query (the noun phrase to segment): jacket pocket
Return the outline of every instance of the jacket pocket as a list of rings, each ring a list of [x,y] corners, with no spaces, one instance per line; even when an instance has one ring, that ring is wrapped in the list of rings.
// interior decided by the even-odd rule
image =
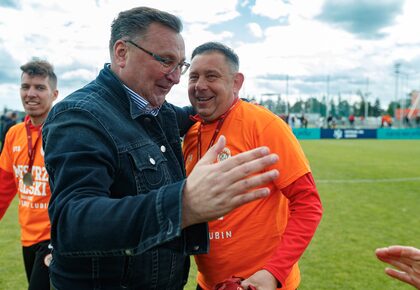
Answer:
[[[167,167],[168,161],[156,145],[147,145],[128,151],[129,157],[132,163],[135,180],[138,193],[146,192],[154,189],[158,189],[162,186],[170,183],[170,179],[169,172]]]

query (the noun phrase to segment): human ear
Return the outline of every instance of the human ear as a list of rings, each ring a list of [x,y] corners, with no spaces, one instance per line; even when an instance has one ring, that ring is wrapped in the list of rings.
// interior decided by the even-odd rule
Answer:
[[[236,74],[235,72],[234,81],[233,90],[235,95],[238,95],[241,88],[243,84],[244,80],[244,75],[242,73],[238,72]]]
[[[114,62],[116,64],[120,67],[122,68],[125,66],[127,57],[128,49],[127,45],[126,44],[123,40],[119,40],[115,42],[113,50]]]

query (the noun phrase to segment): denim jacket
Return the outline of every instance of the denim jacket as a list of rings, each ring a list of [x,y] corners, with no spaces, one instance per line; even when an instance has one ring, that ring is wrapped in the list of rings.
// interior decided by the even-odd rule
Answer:
[[[57,289],[182,289],[188,276],[189,264],[188,254],[200,254],[208,251],[208,233],[206,224],[199,224],[181,230],[182,191],[186,179],[180,139],[192,123],[189,119],[190,109],[177,107],[164,102],[157,117],[140,112],[128,95],[116,75],[106,65],[96,79],[81,89],[68,96],[53,107],[43,127],[43,142],[46,168],[49,174],[52,193],[49,210],[52,227],[51,240],[53,251],[53,260],[50,266],[52,284]]]

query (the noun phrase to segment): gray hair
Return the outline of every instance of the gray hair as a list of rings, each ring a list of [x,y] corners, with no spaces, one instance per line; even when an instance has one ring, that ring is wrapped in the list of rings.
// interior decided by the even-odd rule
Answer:
[[[224,55],[226,59],[229,63],[233,72],[238,72],[239,70],[239,58],[237,54],[229,47],[221,43],[217,42],[207,42],[195,48],[192,53],[191,60],[197,55],[214,52],[218,52]]]
[[[167,27],[173,29],[176,33],[181,33],[183,26],[181,20],[176,16],[167,12],[152,8],[146,7],[137,7],[119,13],[117,18],[113,20],[111,27],[111,35],[109,43],[109,49],[112,58],[114,44],[120,39],[127,38],[134,39],[135,37],[142,36],[147,32],[147,30],[152,23],[159,23]]]

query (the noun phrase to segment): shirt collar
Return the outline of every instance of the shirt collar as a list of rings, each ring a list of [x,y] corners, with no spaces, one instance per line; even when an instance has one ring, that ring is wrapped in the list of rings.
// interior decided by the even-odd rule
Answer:
[[[161,107],[153,108],[148,101],[132,90],[124,84],[123,85],[124,87],[128,93],[131,99],[142,113],[151,114],[154,116],[157,116]]]

